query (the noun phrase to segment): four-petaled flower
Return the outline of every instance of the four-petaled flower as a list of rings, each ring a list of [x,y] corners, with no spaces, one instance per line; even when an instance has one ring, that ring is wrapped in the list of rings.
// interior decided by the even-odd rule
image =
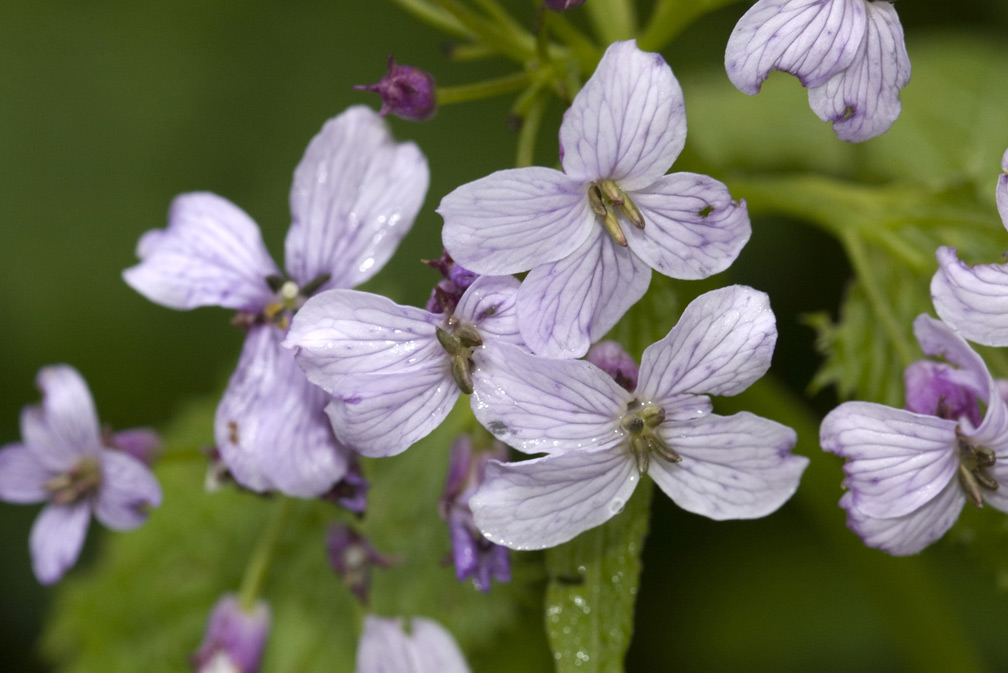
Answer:
[[[581,357],[593,342],[602,337],[647,290],[653,269],[677,279],[700,279],[723,270],[733,262],[750,236],[750,225],[744,202],[733,201],[725,185],[709,177],[690,173],[664,174],[685,146],[686,122],[682,91],[670,68],[659,54],[641,52],[632,41],[613,43],[565,115],[560,130],[562,172],[540,166],[499,171],[454,190],[441,201],[438,211],[444,218],[443,241],[452,259],[478,274],[498,275],[528,271],[517,296],[518,325],[524,341],[537,354],[552,357]]]
[[[92,513],[105,526],[114,530],[130,530],[145,522],[149,509],[160,506],[162,495],[156,478],[142,461],[115,447],[114,435],[104,442],[92,397],[84,380],[74,368],[66,365],[44,367],[37,376],[37,384],[43,395],[41,405],[24,407],[21,416],[22,443],[5,445],[0,451],[0,499],[17,503],[48,502],[34,523],[30,536],[30,548],[35,576],[44,584],[55,584],[76,561],[81,550]]]
[[[469,668],[461,651],[451,634],[440,624],[430,619],[418,617],[410,618],[410,633],[405,632],[402,619],[367,616],[364,622],[364,628],[358,646],[355,673],[470,673]]]
[[[809,91],[810,108],[824,121],[832,122],[834,131],[841,140],[858,143],[886,132],[899,115],[901,110],[900,91],[909,82],[911,71],[902,29],[893,5],[889,2],[870,0],[759,0],[738,22],[729,38],[725,55],[725,66],[729,79],[742,92],[754,96],[773,69],[794,74]]]
[[[334,436],[323,412],[327,396],[309,383],[289,352],[280,346],[292,316],[312,293],[326,289],[352,287],[372,277],[386,262],[412,224],[425,195],[429,179],[426,160],[413,143],[395,144],[383,121],[370,108],[353,107],[328,122],[310,144],[296,170],[290,196],[292,222],[285,242],[287,278],[282,277],[265,248],[258,228],[247,214],[227,200],[210,193],[189,193],[176,198],[171,209],[168,229],[147,231],[137,246],[141,263],[123,272],[127,283],[153,301],[179,310],[212,305],[238,310],[237,322],[248,330],[240,360],[216,412],[214,434],[220,453],[234,478],[245,487],[259,491],[274,489],[295,496],[316,496],[329,490],[347,471],[347,452]]]
[[[829,413],[822,422],[820,439],[823,449],[845,457],[846,491],[839,503],[847,511],[847,523],[868,545],[895,555],[915,554],[942,536],[954,523],[967,499],[979,507],[985,502],[1002,511],[1008,511],[1008,495],[997,486],[1008,478],[1008,406],[983,362],[960,335],[940,321],[922,314],[914,321],[914,332],[925,354],[943,357],[948,364],[925,361],[911,366],[905,373],[908,409],[897,409],[874,403],[846,402]],[[978,402],[987,406],[981,421]]]
[[[644,350],[636,389],[631,393],[594,365],[580,360],[548,360],[503,347],[492,355],[493,386],[477,380],[473,409],[478,420],[499,439],[524,452],[546,452],[546,456],[516,463],[488,462],[484,483],[470,501],[477,526],[493,541],[516,549],[546,548],[563,542],[619,513],[646,472],[671,499],[686,510],[720,520],[761,517],[774,511],[794,493],[808,459],[789,453],[797,438],[790,428],[746,412],[726,417],[712,414],[709,395],[735,395],[767,372],[776,339],[776,323],[765,293],[734,285],[702,295],[690,304],[668,336]]]

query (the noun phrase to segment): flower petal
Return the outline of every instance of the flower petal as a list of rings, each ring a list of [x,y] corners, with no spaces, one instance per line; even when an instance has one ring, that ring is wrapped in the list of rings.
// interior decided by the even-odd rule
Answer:
[[[434,430],[448,415],[460,394],[459,388],[452,379],[447,358],[439,363],[432,363],[428,369],[395,374],[350,376],[343,378],[326,410],[336,434],[344,444],[368,457],[385,457],[399,454]]]
[[[520,282],[512,276],[481,276],[474,281],[462,296],[454,312],[454,316],[472,322],[484,339],[490,336],[495,340],[525,346],[518,329],[516,303]]]
[[[730,266],[750,238],[751,228],[745,202],[732,200],[725,184],[707,176],[690,173],[675,173],[661,178],[648,186],[629,195],[643,215],[645,225],[643,230],[631,225],[623,227],[630,249],[649,266],[663,274],[677,279],[701,279],[722,271]]]
[[[411,622],[412,638],[414,646],[413,650],[416,666],[413,670],[419,673],[469,673],[470,669],[466,663],[462,653],[451,634],[443,627],[433,620],[417,617],[412,617]]]
[[[296,497],[313,497],[327,491],[346,471],[346,454],[334,437],[324,413],[326,394],[309,383],[289,352],[281,347],[282,332],[272,325],[252,327],[246,339],[240,359],[216,412],[215,421],[215,438],[222,457],[237,481],[245,487],[258,491],[274,489]]]
[[[747,412],[742,412],[728,417],[709,415],[688,423],[664,424],[658,428],[661,438],[684,459],[677,464],[655,457],[651,458],[648,472],[658,485],[674,502],[685,510],[717,520],[758,518],[772,513],[791,497],[797,488],[801,475],[808,463],[808,458],[790,453],[798,438],[791,428]]]
[[[633,458],[624,446],[613,448],[575,449],[517,463],[487,462],[485,480],[470,501],[476,525],[492,542],[517,550],[542,549],[566,542],[582,532],[602,524],[620,512],[636,487],[639,477]]]
[[[772,69],[792,73],[807,87],[819,86],[852,63],[862,40],[866,25],[865,2],[858,0],[760,0],[747,11],[733,29],[726,46],[725,65],[728,78],[742,92],[751,95],[758,93]]]
[[[853,494],[849,491],[840,499],[840,506],[847,511],[847,526],[863,539],[865,544],[897,556],[902,556],[917,553],[941,537],[955,523],[965,503],[965,497],[956,480],[952,480],[932,499],[917,509],[905,515],[891,518],[877,518],[866,515],[853,505]]]
[[[75,564],[83,545],[90,518],[91,510],[88,502],[80,502],[72,505],[46,505],[36,519],[31,530],[29,543],[34,573],[42,584],[49,585],[58,582],[66,571]]]
[[[105,526],[114,530],[130,530],[142,524],[147,518],[149,509],[159,507],[163,498],[159,483],[149,468],[139,460],[129,455],[114,451],[103,451],[100,458],[102,474],[100,488],[95,506],[95,517]]]
[[[845,484],[851,493],[851,504],[866,516],[879,517],[899,517],[918,509],[938,495],[954,477],[958,467],[956,422],[866,402],[847,402],[837,407],[824,418],[820,431],[820,442],[824,450],[848,458],[844,468],[846,476]]]
[[[932,279],[930,288],[935,309],[939,317],[971,341],[990,346],[1008,346],[1008,264],[984,264],[970,267],[958,259],[955,248],[939,247],[936,254],[939,268]]]
[[[444,318],[418,308],[398,305],[384,296],[352,290],[331,290],[311,297],[296,314],[283,345],[294,350],[295,358],[311,382],[332,394],[340,378],[347,375],[405,372],[429,368],[431,362],[444,360],[444,352],[435,335],[436,327]]]
[[[910,81],[911,67],[904,43],[903,31],[894,7],[888,2],[866,2],[867,22],[863,40],[852,63],[844,70],[836,74],[827,82],[809,89],[810,108],[824,121],[833,122],[833,129],[839,139],[849,142],[861,142],[886,132],[901,112],[900,90]]]
[[[765,374],[769,367],[777,335],[776,324],[767,294],[745,286],[736,285],[705,293],[691,302],[684,311],[679,321],[666,337],[648,347],[642,355],[637,395],[640,399],[653,401],[659,405],[683,393],[730,395],[739,393]]]
[[[201,306],[219,306],[238,310],[257,311],[271,301],[272,293],[264,278],[280,274],[264,246],[258,226],[245,212],[229,201],[212,193],[201,192],[179,195],[171,204],[167,229],[149,231],[141,237],[136,251],[141,263],[123,271],[123,279],[134,289],[152,301],[174,309],[189,309]]]
[[[577,95],[565,115],[560,129],[561,161],[565,173],[575,180],[586,182],[607,178],[615,180],[626,191],[649,184],[667,171],[684,147],[686,135],[686,118],[682,90],[671,69],[660,54],[640,51],[633,40],[613,43],[605,52],[594,73]]]
[[[596,218],[588,201],[586,185],[556,170],[538,167],[501,170],[457,188],[442,199],[437,211],[444,219],[442,237],[444,246],[453,259],[467,269],[481,274],[502,275],[526,271],[539,264],[555,261],[568,255],[582,243],[596,225]]]
[[[42,462],[37,452],[22,444],[9,444],[0,448],[0,499],[12,503],[27,504],[41,502],[48,498],[48,493],[45,487],[46,482],[56,474]]]
[[[608,447],[625,441],[618,421],[632,397],[603,371],[587,362],[578,360],[552,360],[531,355],[513,346],[502,344],[495,347],[485,347],[474,354],[474,362],[472,407],[477,420],[499,439],[525,453],[569,451],[594,446]]]
[[[36,377],[36,384],[42,393],[42,402],[38,405],[24,407],[21,416],[21,431],[24,444],[36,452],[38,459],[51,470],[59,472],[67,469],[83,455],[96,453],[101,444],[100,427],[93,399],[86,383],[78,371],[69,365],[53,365],[42,368]]]
[[[429,184],[429,171],[425,157],[414,143],[396,143],[379,115],[366,106],[354,106],[327,122],[310,143],[295,172],[290,197],[292,221],[285,243],[287,271],[299,283],[304,285],[323,273],[331,276],[324,288],[345,288],[355,286],[372,277],[388,260],[412,225],[423,201]]]
[[[534,267],[523,281],[518,293],[518,326],[525,342],[536,354],[553,358],[582,357],[593,342],[600,339],[614,326],[630,307],[644,295],[650,282],[651,272],[647,265],[630,250],[620,246],[598,228],[576,251],[557,262]]]
[[[1001,173],[999,176],[995,192],[997,207],[1004,226],[1008,229],[1008,149],[1002,156],[1001,167]]]
[[[355,673],[470,673],[469,668],[458,646],[448,631],[434,620],[417,617],[411,619],[411,634],[406,634],[401,620],[367,616],[364,622],[364,629],[358,646]]]

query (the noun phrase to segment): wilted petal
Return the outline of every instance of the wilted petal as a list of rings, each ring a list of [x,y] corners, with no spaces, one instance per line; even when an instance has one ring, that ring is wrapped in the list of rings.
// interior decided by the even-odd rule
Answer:
[[[580,247],[567,257],[554,263],[533,268],[523,281],[518,293],[518,325],[525,343],[539,355],[555,358],[582,357],[593,342],[602,338],[647,290],[651,276],[651,269],[629,249],[619,246],[599,227]]]
[[[285,243],[287,271],[298,283],[305,284],[323,273],[332,275],[324,288],[353,287],[372,277],[388,260],[412,225],[425,196],[429,181],[429,173],[425,157],[413,143],[396,143],[379,115],[366,106],[354,106],[327,122],[310,143],[295,172],[290,197],[292,221]]]
[[[279,271],[265,249],[258,226],[245,212],[226,199],[211,193],[181,194],[172,202],[167,229],[149,231],[141,237],[136,251],[141,263],[122,272],[123,278],[129,285],[152,301],[175,309],[189,309],[201,306],[218,306],[239,310],[258,311],[272,299],[272,292],[265,281],[266,276],[279,275]]]
[[[671,69],[660,54],[640,51],[633,40],[613,43],[605,52],[594,73],[577,95],[565,115],[560,129],[561,161],[565,172],[575,180],[588,182],[604,178],[616,180],[625,191],[649,184],[668,170],[685,145],[686,120],[682,90]]]
[[[964,418],[971,429],[981,425],[980,409],[977,398],[986,398],[988,391],[986,387],[978,389],[974,384],[973,375],[961,376],[962,370],[948,364],[929,360],[920,360],[912,363],[904,371],[904,387],[906,391],[906,409],[919,414],[927,414],[953,420]]]
[[[689,423],[665,424],[659,427],[660,437],[684,459],[677,464],[655,457],[651,458],[648,472],[658,485],[674,502],[685,510],[717,520],[758,518],[772,513],[791,497],[797,488],[801,476],[809,459],[790,453],[798,437],[791,428],[747,412],[742,412],[728,417],[708,415]]]
[[[955,248],[941,246],[937,251],[939,268],[931,280],[931,293],[936,312],[947,323],[971,341],[990,346],[1008,346],[1008,264],[986,264],[970,267],[958,259]]]
[[[722,271],[732,264],[750,237],[751,229],[745,201],[734,202],[725,184],[707,176],[690,173],[675,173],[661,178],[649,186],[633,192],[630,196],[643,215],[645,226],[642,230],[632,226],[623,227],[630,249],[648,265],[662,274],[679,279],[701,279]]]
[[[88,502],[81,502],[71,505],[47,505],[41,512],[35,521],[30,534],[30,547],[34,572],[40,583],[48,585],[59,581],[65,572],[74,565],[81,551],[90,519],[91,510]]]
[[[399,454],[430,433],[445,419],[457,400],[460,392],[449,371],[449,362],[446,357],[442,363],[423,370],[383,375],[348,376],[341,381],[332,400],[326,408],[336,434],[347,446],[368,457],[385,457]]]
[[[42,463],[57,472],[67,469],[85,453],[95,453],[101,444],[99,423],[93,399],[85,381],[76,369],[68,365],[55,365],[42,368],[36,376],[36,385],[42,393],[42,400],[39,405],[24,407],[21,416],[21,433],[25,445],[31,446]]]
[[[763,82],[773,69],[792,73],[807,87],[814,87],[824,83],[835,74],[845,69],[853,62],[866,27],[865,2],[859,0],[760,0],[747,11],[735,26],[729,38],[725,55],[725,66],[728,77],[739,90],[750,95],[758,93]]]
[[[44,485],[47,480],[56,474],[44,464],[36,452],[21,444],[8,444],[0,449],[0,499],[12,503],[26,504],[44,501],[49,497]]]
[[[941,537],[956,521],[965,502],[965,497],[956,480],[952,480],[937,495],[917,509],[905,515],[891,518],[877,518],[866,515],[853,505],[853,493],[848,492],[840,499],[840,506],[847,511],[847,526],[860,536],[866,545],[899,556],[917,553]]]
[[[562,259],[578,247],[596,225],[596,217],[588,204],[587,185],[555,170],[539,166],[499,171],[459,187],[443,198],[437,210],[445,222],[442,232],[444,247],[455,261],[480,274],[503,275],[526,271],[537,265]]]
[[[775,318],[766,294],[745,286],[735,285],[706,293],[689,303],[677,324],[665,338],[648,347],[642,355],[638,397],[660,404],[683,393],[729,395],[739,393],[765,374],[769,367],[777,335]]]
[[[867,12],[867,23],[863,40],[853,61],[845,70],[836,74],[827,82],[809,89],[810,108],[824,121],[832,122],[834,131],[839,139],[850,142],[861,142],[886,132],[901,112],[900,90],[910,81],[911,67],[905,46],[902,28],[893,6],[887,2],[847,2],[851,5],[865,5]]]
[[[496,340],[519,345],[524,344],[518,329],[516,305],[517,294],[520,282],[512,276],[481,276],[474,281],[462,296],[454,312],[454,316],[473,323],[485,340],[489,336]]]
[[[478,421],[499,439],[525,453],[568,451],[594,446],[609,447],[625,440],[617,422],[632,397],[599,368],[581,360],[552,360],[530,355],[513,346],[501,345],[496,348],[484,348],[475,363],[472,409]]]
[[[954,477],[958,466],[956,422],[866,402],[846,402],[830,412],[823,420],[820,431],[820,440],[823,450],[848,458],[843,470],[847,476],[845,484],[851,493],[852,503],[863,515],[875,517],[898,517],[916,510],[937,496]]]
[[[274,327],[265,325],[252,328],[247,336],[239,362],[216,412],[215,421],[215,440],[225,462],[237,481],[245,487],[258,491],[275,489],[292,496],[309,497],[324,494],[346,471],[345,455],[335,440],[324,413],[326,394],[309,383],[289,352],[281,347],[282,332]]]
[[[294,349],[296,360],[311,382],[332,394],[340,379],[347,375],[404,372],[428,369],[432,360],[443,361],[444,353],[435,336],[435,327],[443,318],[418,308],[396,304],[384,296],[352,290],[332,290],[311,297],[295,315],[283,346]]]
[[[105,526],[114,530],[129,530],[138,526],[146,520],[149,510],[161,506],[162,494],[158,481],[148,467],[139,460],[129,455],[112,451],[103,451],[100,458],[101,464],[101,483],[95,507],[95,517]]]
[[[469,669],[460,650],[451,635],[441,626],[432,620],[416,617],[411,620],[411,634],[406,634],[401,620],[369,616],[365,618],[363,633],[358,646],[355,673],[469,673]]]
[[[489,462],[486,467],[485,480],[469,502],[477,525],[492,542],[517,550],[540,549],[555,546],[573,538],[581,532],[602,524],[620,512],[636,487],[639,476],[634,460],[625,446],[614,447],[573,449],[518,463]]]

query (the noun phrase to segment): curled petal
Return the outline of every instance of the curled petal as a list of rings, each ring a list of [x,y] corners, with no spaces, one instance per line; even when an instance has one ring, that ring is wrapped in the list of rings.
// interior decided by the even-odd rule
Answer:
[[[45,465],[35,451],[22,444],[8,444],[0,449],[0,500],[22,504],[41,502],[49,498],[44,483],[57,474]]]
[[[296,359],[310,381],[332,394],[341,378],[346,375],[405,372],[429,368],[431,361],[443,361],[444,353],[435,336],[436,326],[443,318],[418,308],[398,305],[383,296],[352,290],[331,290],[311,297],[295,315],[283,346],[294,350]]]
[[[105,526],[114,530],[131,530],[146,521],[149,509],[161,506],[162,494],[158,481],[148,467],[139,460],[129,455],[113,451],[103,451],[101,457],[102,480],[95,507],[95,517]]]
[[[677,324],[665,338],[648,347],[642,356],[637,397],[660,404],[683,393],[698,394],[733,395],[739,393],[765,374],[769,367],[777,335],[776,322],[766,294],[748,287],[736,285],[705,293],[689,304]]]
[[[643,230],[633,226],[623,226],[630,249],[649,266],[663,274],[677,279],[701,279],[722,271],[730,266],[750,238],[751,228],[745,202],[732,200],[725,184],[707,176],[688,173],[675,173],[661,178],[654,183],[629,195],[642,213],[645,223]]]
[[[809,89],[810,108],[824,121],[832,122],[834,131],[839,139],[849,142],[861,142],[886,132],[901,112],[900,90],[910,81],[911,67],[905,46],[902,28],[893,6],[887,2],[865,2],[868,20],[863,39],[854,60],[848,68],[836,74],[829,81]]]
[[[745,412],[727,417],[708,415],[689,423],[666,424],[659,427],[660,437],[684,459],[676,464],[653,456],[649,464],[649,474],[666,494],[682,509],[717,520],[759,518],[776,510],[796,492],[800,477],[809,459],[790,453],[798,438],[792,429],[770,420]]]
[[[590,208],[586,185],[555,170],[539,166],[499,171],[459,187],[443,198],[437,210],[445,222],[442,232],[444,247],[455,261],[474,272],[490,275],[503,275],[526,271],[539,264],[552,262],[566,257],[584,241],[595,225],[596,217]]]
[[[887,518],[872,517],[862,512],[853,503],[853,492],[845,493],[839,504],[847,513],[847,524],[868,546],[882,550],[898,557],[917,553],[941,537],[956,521],[965,503],[965,497],[956,480],[952,480],[937,495],[917,509],[902,516]]]
[[[517,550],[542,549],[566,542],[582,532],[602,524],[620,512],[636,487],[639,477],[635,463],[627,449],[611,448],[575,449],[517,463],[487,462],[485,480],[470,501],[476,525],[492,542]]]
[[[807,87],[819,86],[852,63],[862,41],[866,26],[865,3],[860,0],[760,0],[747,11],[733,29],[726,48],[725,65],[728,77],[739,90],[750,95],[758,93],[763,82],[772,70],[779,70],[793,74]]]
[[[201,306],[219,306],[238,310],[257,311],[271,300],[272,292],[265,281],[266,277],[280,273],[265,249],[258,226],[245,212],[229,201],[212,193],[190,193],[177,196],[170,207],[168,228],[161,230],[151,230],[141,237],[137,249],[140,264],[123,271],[123,278],[129,285],[152,301],[174,309],[189,309]]]
[[[297,497],[312,497],[326,492],[346,471],[345,453],[334,437],[324,413],[326,394],[309,383],[289,352],[281,347],[282,332],[274,327],[266,325],[252,328],[247,336],[239,362],[216,412],[215,421],[215,439],[223,459],[236,480],[245,487],[258,491],[274,489]]]
[[[23,408],[21,416],[22,438],[26,446],[32,447],[41,462],[54,471],[62,471],[68,468],[85,453],[95,453],[101,445],[99,422],[93,399],[86,383],[78,371],[69,365],[55,365],[42,368],[36,378],[36,384],[42,393],[42,404]]]
[[[310,143],[295,172],[290,197],[292,221],[285,243],[287,271],[298,282],[304,285],[323,273],[331,276],[324,288],[353,287],[372,277],[388,260],[412,225],[426,194],[430,174],[425,157],[414,143],[396,143],[379,115],[366,106],[354,106],[327,122]]]
[[[990,346],[1008,346],[1008,264],[986,264],[970,267],[958,259],[955,248],[941,246],[937,251],[939,268],[931,280],[931,293],[936,312],[947,323],[971,341]]]
[[[47,585],[57,583],[66,571],[75,564],[83,545],[90,518],[91,510],[88,502],[80,502],[72,505],[58,505],[52,504],[45,506],[35,521],[31,530],[29,543],[34,573],[40,582]]]
[[[545,357],[566,358],[584,356],[592,342],[602,338],[647,290],[652,275],[648,266],[629,249],[618,245],[599,228],[572,254],[554,263],[535,267],[527,275],[518,292],[518,325],[525,343],[536,353]]]
[[[846,476],[845,484],[851,493],[851,504],[868,517],[898,517],[916,510],[937,496],[954,477],[958,467],[956,425],[953,421],[865,402],[847,402],[834,409],[824,418],[820,431],[820,440],[823,450],[848,458],[844,468]]]
[[[625,440],[617,422],[632,397],[599,368],[581,360],[552,360],[530,355],[515,347],[502,344],[495,348],[486,347],[474,354],[475,369],[472,407],[477,420],[500,440],[526,453],[570,451],[592,446],[609,447]]]
[[[472,322],[484,338],[491,336],[497,340],[518,345],[525,345],[518,330],[516,302],[520,282],[512,276],[481,276],[474,281],[462,296],[454,312],[455,316]]]

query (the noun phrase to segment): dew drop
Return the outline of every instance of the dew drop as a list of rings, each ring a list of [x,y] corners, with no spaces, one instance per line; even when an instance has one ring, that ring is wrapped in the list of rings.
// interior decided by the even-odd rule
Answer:
[[[624,503],[622,499],[617,499],[611,500],[610,507],[610,512],[614,515],[618,514],[622,511],[624,507]]]

